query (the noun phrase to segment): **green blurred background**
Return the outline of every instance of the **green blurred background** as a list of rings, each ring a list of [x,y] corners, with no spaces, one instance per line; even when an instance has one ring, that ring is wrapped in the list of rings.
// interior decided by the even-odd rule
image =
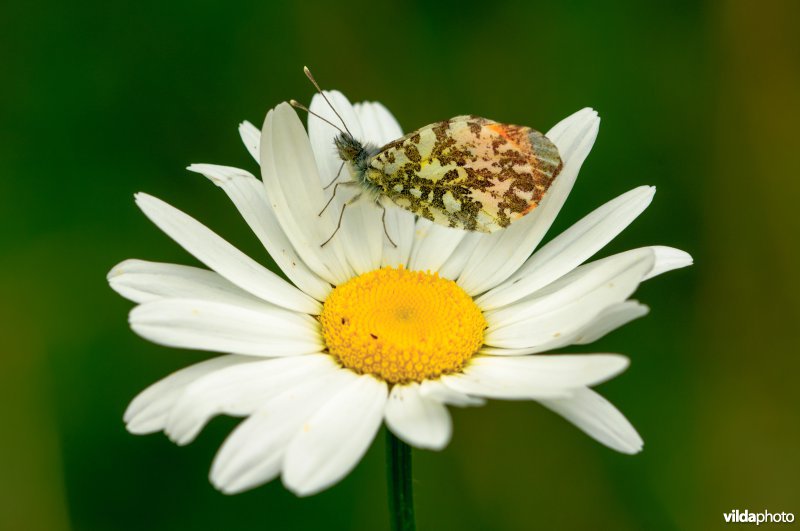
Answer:
[[[455,438],[443,453],[414,452],[419,529],[711,529],[723,526],[722,513],[735,509],[800,512],[800,363],[796,337],[800,320],[799,245],[800,153],[796,125],[800,119],[800,5],[796,2],[547,3],[395,2],[391,3],[81,2],[35,1],[6,3],[0,18],[0,188],[1,458],[0,528],[4,530],[384,529],[387,525],[382,436],[354,472],[335,487],[309,499],[297,499],[277,482],[231,498],[215,491],[206,479],[212,457],[235,419],[217,418],[190,447],[176,448],[161,434],[139,437],[126,434],[120,417],[131,397],[155,380],[206,355],[154,346],[135,336],[125,323],[130,304],[108,289],[104,275],[116,263],[128,257],[195,263],[136,209],[131,194],[142,189],[186,210],[265,263],[270,262],[222,192],[183,167],[196,161],[254,168],[235,131],[240,119],[260,124],[268,108],[290,97],[308,101],[313,93],[300,68],[307,63],[325,87],[340,89],[354,101],[376,99],[390,107],[406,131],[453,115],[471,113],[543,129],[583,106],[594,106],[603,118],[600,135],[551,236],[604,202],[642,183],[659,187],[653,205],[603,253],[649,244],[673,245],[691,252],[697,265],[647,282],[635,296],[651,306],[653,313],[581,351],[620,351],[633,359],[628,372],[600,388],[636,425],[646,442],[644,453],[633,457],[615,454],[536,404],[495,402],[484,408],[454,411]]]

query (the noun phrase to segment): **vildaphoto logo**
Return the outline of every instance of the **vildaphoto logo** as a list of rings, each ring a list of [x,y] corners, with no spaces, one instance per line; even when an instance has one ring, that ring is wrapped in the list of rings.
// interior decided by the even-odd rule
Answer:
[[[758,512],[758,513],[747,510],[741,511],[737,509],[722,514],[726,523],[754,523],[759,526],[762,523],[792,523],[796,520],[794,514],[789,512],[771,513],[768,511]]]

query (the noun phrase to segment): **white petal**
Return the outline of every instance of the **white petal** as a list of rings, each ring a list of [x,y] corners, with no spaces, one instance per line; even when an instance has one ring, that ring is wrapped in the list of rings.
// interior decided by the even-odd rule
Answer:
[[[386,424],[392,432],[405,442],[416,447],[437,450],[443,449],[449,442],[452,432],[452,422],[446,407],[441,402],[421,395],[419,384],[415,382],[407,385],[397,385],[393,387],[386,405],[385,416]]]
[[[593,145],[599,129],[599,119],[595,111],[584,109],[567,118],[551,130],[547,135],[558,148],[564,164],[562,169],[543,199],[533,212],[512,224],[507,228],[484,237],[468,261],[458,281],[469,295],[477,295],[494,287],[513,274],[528,257],[544,236],[556,217],[571,190],[581,166]]]
[[[643,446],[643,441],[629,421],[613,405],[600,395],[589,389],[584,388],[575,391],[571,397],[557,399],[539,400],[540,403],[562,416],[593,438],[605,445],[622,453],[633,454],[640,452]]]
[[[340,392],[357,377],[349,371],[337,370],[332,373],[299,382],[293,387],[284,391],[263,404],[262,408],[238,426],[231,434],[220,449],[213,463],[210,478],[214,485],[227,494],[237,493],[274,479],[280,473],[287,447],[294,435],[301,430],[304,422],[329,400]]]
[[[319,352],[325,348],[318,330],[318,323],[308,316],[277,309],[258,311],[225,303],[187,299],[163,299],[141,304],[132,310],[129,317],[130,325],[136,333],[149,340],[165,346],[270,357],[306,354]]]
[[[382,253],[386,237],[383,226],[383,212],[377,204],[370,200],[366,194],[359,199],[347,206],[343,215],[341,225],[333,240],[339,239],[344,249],[345,254],[349,263],[356,274],[363,274],[379,268],[382,261]],[[330,213],[335,213],[338,219],[345,201],[355,197],[362,189],[358,186],[348,186],[339,188],[335,199],[329,207]],[[390,238],[397,244],[401,242],[408,246],[407,242],[400,233],[390,234]]]
[[[642,186],[622,195],[598,208],[548,243],[527,260],[517,272],[507,281],[478,298],[476,302],[484,309],[488,310],[507,305],[528,295],[566,274],[596,253],[632,222],[651,202],[655,191],[654,187]]]
[[[189,298],[222,302],[253,308],[276,307],[239,288],[215,272],[199,268],[183,265],[153,262],[134,259],[124,261],[112,268],[107,277],[111,287],[125,298],[138,303],[148,302],[165,298]]]
[[[354,468],[367,450],[380,426],[387,397],[387,384],[367,375],[363,375],[331,399],[310,418],[289,444],[284,462],[283,483],[290,490],[301,497],[314,494],[336,483]]]
[[[436,272],[447,261],[467,234],[466,231],[445,227],[420,217],[416,223],[415,235],[408,267],[411,271],[427,271]]]
[[[163,231],[202,262],[234,284],[264,300],[289,309],[314,314],[321,312],[321,305],[316,301],[250,258],[212,231],[191,217],[160,200],[146,194],[140,193],[135,195],[137,204],[147,216]]]
[[[352,277],[352,272],[337,242],[332,241],[324,247],[320,246],[336,228],[336,215],[328,209],[320,216],[326,200],[319,184],[319,177],[308,137],[298,117],[290,106],[285,103],[268,112],[263,126],[260,146],[262,179],[277,219],[295,249],[305,263],[319,276],[335,286]]]
[[[415,236],[415,215],[393,204],[385,199],[382,203],[386,209],[386,228],[395,246],[384,237],[384,242],[381,261],[381,267],[387,266],[396,268],[400,266],[408,267],[409,260]]]
[[[610,332],[648,313],[648,307],[633,300],[612,305],[604,309],[594,318],[584,325],[551,341],[531,347],[519,348],[508,348],[484,346],[479,352],[481,354],[499,356],[518,356],[544,352],[557,349],[571,344],[587,344],[595,341]]]
[[[630,300],[625,302],[608,307],[595,319],[581,329],[579,334],[575,339],[573,344],[589,344],[601,338],[612,331],[634,320],[644,316],[649,312],[649,308],[635,300]]]
[[[258,128],[248,121],[244,121],[239,126],[239,134],[246,148],[250,154],[258,164],[260,161],[260,141],[261,133]]]
[[[486,235],[481,233],[473,232],[468,232],[461,240],[453,252],[451,253],[440,267],[438,271],[441,277],[453,280],[457,280],[475,250],[482,240]]]
[[[573,125],[577,121],[585,120],[597,115],[597,112],[593,109],[589,107],[586,107],[563,119],[555,125],[548,131],[547,136],[552,140],[556,138],[562,138]]]
[[[187,169],[203,174],[218,186],[224,190],[275,262],[292,282],[306,293],[321,301],[325,299],[332,289],[331,285],[310,270],[302,260],[281,228],[271,204],[268,199],[263,183],[248,172],[236,168],[205,164],[193,164]]]
[[[244,356],[226,355],[213,358],[190,366],[171,374],[148,387],[136,396],[125,411],[124,418],[127,428],[131,433],[138,434],[152,433],[164,429],[170,411],[187,386],[199,378],[225,368],[253,360]]]
[[[439,380],[424,380],[420,386],[420,394],[424,397],[432,399],[445,404],[460,407],[481,406],[485,404],[485,399],[478,397],[473,397],[455,390],[445,385]]]
[[[572,333],[592,320],[605,308],[625,300],[633,293],[643,277],[651,268],[654,260],[652,251],[646,248],[618,254],[580,267],[537,293],[513,304],[484,314],[488,324],[485,340],[487,345],[509,348],[521,348],[545,345],[563,335]]]
[[[655,262],[651,271],[647,274],[643,280],[647,280],[663,273],[676,269],[686,267],[693,264],[693,259],[689,254],[681,250],[669,247],[661,246],[652,246],[651,248],[655,253]]]
[[[347,206],[339,230],[329,244],[335,241],[342,246],[348,261],[356,273],[362,274],[380,267],[385,235],[381,219],[383,211],[370,201],[365,198]],[[342,163],[334,149],[334,137],[340,133],[335,128],[310,114],[308,125],[310,138],[323,186],[328,185],[335,177]],[[338,91],[325,91],[326,95],[355,138],[362,142],[370,141],[365,137],[358,115],[349,100]],[[335,197],[328,208],[337,220],[346,201],[363,191],[359,185],[340,186]],[[337,125],[341,126],[341,121],[323,98],[318,94],[312,99],[310,110]],[[347,166],[342,171],[337,182],[354,181]],[[333,186],[325,192],[326,201],[333,193]]]
[[[588,355],[528,356],[512,357],[495,357],[491,356],[474,358],[462,374],[444,376],[440,379],[446,385],[461,392],[489,398],[508,399],[554,398],[570,396],[573,389],[602,382],[622,372],[628,365],[628,359],[622,356],[613,354],[594,354]]]
[[[387,108],[378,102],[361,102],[355,104],[353,107],[362,129],[363,140],[381,146],[399,138],[403,135],[402,130],[396,119]]]
[[[245,416],[251,414],[272,397],[307,380],[341,370],[329,355],[322,354],[311,355],[255,361],[245,365],[237,365],[217,371],[197,379],[186,388],[174,405],[169,414],[164,431],[175,444],[184,445],[192,441],[211,417],[221,413],[237,416]]]

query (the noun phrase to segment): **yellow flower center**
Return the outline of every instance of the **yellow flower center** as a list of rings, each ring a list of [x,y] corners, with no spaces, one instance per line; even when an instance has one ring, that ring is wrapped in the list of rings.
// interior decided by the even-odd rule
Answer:
[[[322,333],[330,353],[344,366],[356,372],[371,374],[391,383],[419,382],[460,370],[482,344],[486,323],[480,310],[469,296],[454,282],[429,273],[409,271],[401,267],[376,270],[356,277],[334,289],[325,302],[320,317]]]

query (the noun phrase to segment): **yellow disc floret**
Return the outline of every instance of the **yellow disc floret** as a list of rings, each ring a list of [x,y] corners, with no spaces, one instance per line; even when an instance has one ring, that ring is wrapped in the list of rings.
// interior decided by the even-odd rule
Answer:
[[[454,282],[429,273],[409,271],[401,267],[376,270],[356,277],[334,289],[325,302],[320,317],[322,333],[329,351],[342,365],[358,373],[371,374],[391,383],[419,382],[460,370],[482,344],[486,323],[480,310],[469,296]]]

